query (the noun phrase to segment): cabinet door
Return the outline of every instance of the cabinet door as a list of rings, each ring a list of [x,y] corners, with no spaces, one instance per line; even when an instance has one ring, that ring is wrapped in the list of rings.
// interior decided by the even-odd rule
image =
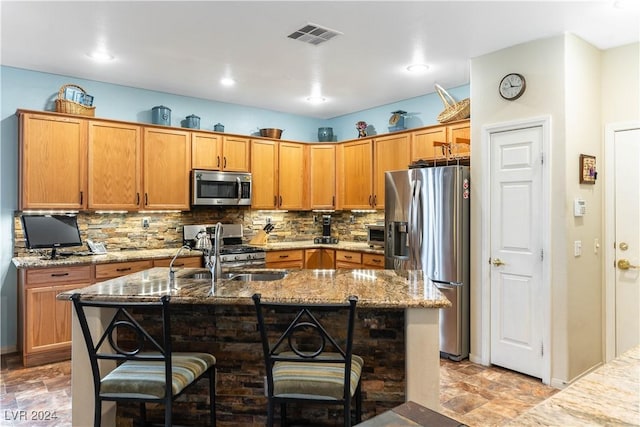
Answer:
[[[46,287],[26,288],[25,293],[25,301],[29,309],[26,321],[26,339],[24,351],[29,354],[66,348],[70,349],[71,341],[71,305],[70,301],[57,300],[56,297],[59,293],[70,290],[88,286],[89,282],[84,284],[61,285]]]
[[[174,130],[154,128],[145,128],[144,135],[143,153],[144,187],[144,209],[164,209],[189,210],[189,180],[191,160],[191,144],[189,132]]]
[[[275,209],[277,205],[277,174],[278,150],[276,141],[264,140],[251,140],[251,162],[252,184],[252,203],[251,205],[253,209]]]
[[[310,201],[310,209],[336,209],[335,199],[336,189],[336,145],[311,145],[309,148],[310,152],[309,157]]]
[[[295,268],[302,269],[304,266],[304,250],[284,250],[282,251],[267,251],[266,256],[266,268]]]
[[[77,210],[86,208],[87,176],[87,121],[79,118],[23,113],[19,113],[20,127],[20,196],[19,209],[62,209]]]
[[[447,143],[447,126],[439,126],[420,130],[412,133],[411,154],[411,161],[443,159],[448,155],[443,146],[435,143]]]
[[[141,167],[141,127],[132,125],[94,121],[89,121],[88,128],[88,209],[137,210],[141,202],[141,184],[142,178]]]
[[[278,209],[297,210],[307,209],[308,191],[305,170],[308,148],[306,144],[279,142],[279,161],[278,186],[279,190],[278,205]]]
[[[385,191],[385,172],[388,171],[408,169],[410,161],[410,134],[406,134],[384,137],[375,139],[375,151],[374,155],[375,163],[374,173],[375,180],[374,182],[375,186],[374,190],[373,207],[377,209],[384,209]]]
[[[339,187],[340,191],[339,196],[341,198],[340,207],[344,209],[373,209],[373,153],[372,149],[373,145],[372,139],[364,139],[342,144],[338,146],[338,169],[340,182]]]
[[[363,253],[362,256],[362,263],[365,268],[380,269],[384,269],[384,255],[379,254]]]
[[[449,141],[451,144],[451,153],[452,157],[466,157],[470,155],[470,121],[464,121],[464,122],[453,124],[448,126],[449,137]]]
[[[225,136],[223,142],[223,156],[222,167],[224,171],[248,172],[250,165],[250,140],[246,138],[230,137]]]
[[[222,164],[222,137],[217,135],[193,132],[191,138],[191,149],[192,153],[191,166],[192,169],[216,170],[221,170]]]
[[[330,249],[320,248],[314,249],[305,249],[305,269],[335,269],[335,251]]]

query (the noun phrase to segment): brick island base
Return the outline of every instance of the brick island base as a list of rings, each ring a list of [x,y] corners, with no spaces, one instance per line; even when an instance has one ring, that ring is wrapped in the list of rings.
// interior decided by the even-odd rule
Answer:
[[[439,377],[438,310],[425,308],[389,309],[358,307],[353,353],[363,356],[365,363],[362,382],[363,400],[363,420],[371,418],[411,399],[438,412]],[[217,426],[265,426],[267,402],[264,393],[264,365],[254,306],[192,305],[174,304],[172,308],[172,330],[174,351],[204,351],[213,353],[217,359]],[[72,376],[73,425],[91,425],[93,416],[93,387],[85,349],[74,312]],[[174,403],[174,421],[182,425],[206,426],[208,413],[208,392],[206,380],[189,390]],[[339,405],[327,410],[326,406],[312,405],[303,408],[292,405],[288,407],[287,418],[293,423],[298,420],[312,421],[314,425],[343,425]],[[116,412],[114,405],[104,403],[103,408],[103,426],[131,426],[138,413],[138,405],[119,404]],[[100,330],[107,318],[103,311],[96,309],[90,316],[90,324]],[[158,423],[162,418],[162,408],[148,405],[148,419]],[[157,323],[157,319],[142,319],[143,323]]]

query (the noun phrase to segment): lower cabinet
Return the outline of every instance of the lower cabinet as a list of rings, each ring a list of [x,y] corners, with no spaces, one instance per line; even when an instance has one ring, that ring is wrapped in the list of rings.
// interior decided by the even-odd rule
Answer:
[[[70,359],[71,353],[71,331],[72,327],[71,316],[72,305],[70,301],[57,300],[56,297],[59,293],[88,286],[92,281],[91,266],[79,266],[19,270],[19,318],[18,332],[21,339],[21,347],[24,366],[30,366]]]
[[[298,250],[292,250],[270,251],[266,251],[266,268],[293,268],[300,269],[304,268],[304,250],[300,249]]]
[[[353,269],[384,269],[384,255],[341,250],[336,250],[336,268]]]
[[[305,250],[305,269],[335,269],[335,252],[333,249],[317,248],[315,249],[309,249]]]
[[[95,267],[95,278],[97,282],[106,280],[145,270],[154,267],[154,260],[142,260],[140,261],[133,261],[104,264],[97,264]]]

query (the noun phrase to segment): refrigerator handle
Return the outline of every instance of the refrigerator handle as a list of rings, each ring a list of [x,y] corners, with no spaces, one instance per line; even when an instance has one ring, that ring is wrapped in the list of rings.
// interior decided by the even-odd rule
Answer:
[[[409,209],[409,217],[410,231],[408,232],[407,245],[411,253],[411,262],[413,268],[420,268],[421,264],[420,257],[422,241],[421,237],[422,233],[420,232],[421,227],[418,221],[420,205],[419,202],[421,191],[421,181],[416,180],[412,182],[411,202]]]

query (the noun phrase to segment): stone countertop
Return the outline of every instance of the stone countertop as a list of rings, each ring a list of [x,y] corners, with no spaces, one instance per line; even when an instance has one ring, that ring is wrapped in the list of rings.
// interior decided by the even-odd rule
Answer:
[[[18,268],[32,268],[66,266],[120,262],[154,259],[170,258],[174,256],[179,248],[169,248],[167,249],[125,250],[115,250],[102,255],[91,255],[60,257],[52,260],[41,256],[33,256],[13,257],[12,262]],[[380,247],[371,248],[365,242],[341,242],[337,244],[315,244],[312,239],[307,241],[298,241],[269,243],[263,246],[251,245],[268,251],[302,249],[323,248],[357,251],[383,255],[385,250]],[[183,250],[179,257],[201,256],[203,252],[192,250]]]
[[[161,295],[170,295],[173,304],[214,305],[252,305],[252,294],[260,293],[264,299],[271,302],[306,303],[342,303],[352,294],[359,298],[358,306],[374,308],[437,308],[450,307],[450,303],[430,280],[424,281],[422,271],[397,272],[392,270],[291,270],[282,280],[266,281],[245,281],[221,280],[213,286],[210,279],[188,278],[195,273],[203,273],[209,270],[194,268],[186,268],[177,271],[172,287],[168,277],[168,267],[158,267],[95,284],[87,287],[59,294],[57,298],[62,300],[67,299],[75,292],[79,292],[85,298],[116,301],[148,301],[157,299]],[[252,269],[253,272],[277,271],[283,270]]]
[[[615,359],[607,363],[576,381],[507,424],[514,427],[537,426],[640,426],[640,346],[636,346]]]
[[[324,244],[314,243],[313,240],[308,240],[304,241],[293,241],[268,243],[265,245],[250,245],[261,248],[267,251],[304,249],[323,248],[341,250],[357,251],[383,255],[384,253],[384,248],[379,246],[370,247],[366,242],[340,241],[338,244]]]
[[[168,249],[125,250],[112,251],[99,255],[94,254],[88,255],[73,255],[65,257],[59,257],[53,260],[42,256],[35,256],[15,257],[11,260],[17,268],[27,268],[50,267],[96,264],[133,261],[152,259],[172,258],[177,252],[179,248],[170,248]],[[188,250],[181,251],[180,257],[198,256],[202,256],[202,251]]]

